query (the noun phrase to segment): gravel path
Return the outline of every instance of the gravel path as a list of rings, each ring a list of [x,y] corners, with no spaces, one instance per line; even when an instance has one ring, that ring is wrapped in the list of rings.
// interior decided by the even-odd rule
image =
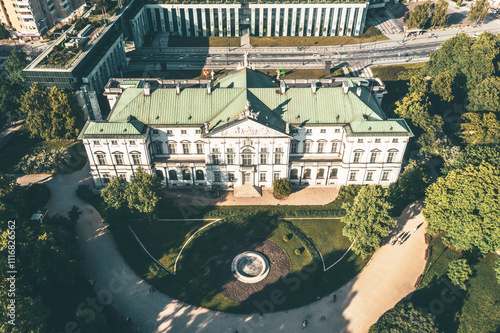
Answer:
[[[265,315],[240,315],[215,312],[182,303],[158,292],[149,295],[149,285],[133,272],[120,254],[110,233],[100,222],[100,217],[93,207],[79,199],[74,192],[79,184],[90,182],[88,165],[80,171],[67,175],[57,175],[44,180],[52,191],[52,197],[48,205],[50,215],[57,212],[65,215],[73,205],[77,205],[83,212],[77,225],[77,231],[85,256],[84,272],[95,281],[94,287],[102,302],[110,302],[119,311],[141,327],[142,332],[200,332],[233,333],[237,330],[241,333],[305,332],[301,326],[302,320],[307,319],[309,323],[307,330],[311,332],[365,332],[381,315],[414,290],[414,283],[425,267],[424,253],[426,248],[424,240],[425,222],[420,212],[421,204],[415,203],[409,206],[398,220],[399,229],[412,232],[410,238],[401,246],[384,245],[374,256],[361,273],[340,289],[335,292],[337,301],[333,303],[326,297],[312,304],[293,310],[273,313],[274,304],[279,298],[270,298],[259,303],[260,309]],[[305,274],[301,278],[308,279],[309,275]],[[411,231],[420,225],[416,232]]]

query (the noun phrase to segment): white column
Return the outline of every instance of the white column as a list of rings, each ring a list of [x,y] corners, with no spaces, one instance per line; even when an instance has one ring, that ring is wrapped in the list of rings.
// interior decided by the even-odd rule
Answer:
[[[177,27],[179,36],[183,36],[182,28],[181,15],[181,8],[176,8],[177,23]]]
[[[210,35],[213,36],[215,35],[215,30],[214,13],[214,8],[210,8],[209,11],[210,9],[210,31],[211,31]]]
[[[267,9],[268,13],[268,17],[267,32],[267,36],[271,36],[272,26],[272,7],[268,7]]]
[[[345,35],[345,23],[347,11],[347,8],[343,7],[345,8],[342,8],[342,13],[341,15],[340,28],[343,30],[339,31],[339,36],[341,36]]]
[[[239,8],[235,8],[235,35],[236,37],[240,36],[239,25]]]
[[[165,19],[164,14],[164,10],[161,6],[159,9],[159,14],[161,26],[161,30],[162,32],[166,32]]]
[[[316,36],[320,36],[321,32],[321,23],[322,13],[324,8],[320,7],[317,8],[316,21],[315,31],[314,35]]]
[[[322,33],[323,36],[327,36],[329,32],[328,28],[330,20],[331,8],[329,7],[326,8],[324,23],[323,26],[324,30]]]
[[[336,35],[337,19],[339,11],[339,9],[337,8],[333,8],[332,11],[332,21],[331,25],[330,34],[331,36],[335,36]]]
[[[184,8],[184,16],[185,22],[186,36],[188,37],[192,35],[192,32],[190,28],[189,8]]]
[[[280,36],[280,27],[281,11],[281,7],[277,7],[276,10],[275,27],[275,36]]]
[[[295,36],[296,30],[296,24],[297,8],[295,7],[293,7],[292,12],[291,30],[290,36]]]
[[[255,8],[251,8],[251,35],[254,36],[255,34],[255,10],[256,10]]]
[[[261,7],[259,10],[260,11],[259,20],[259,36],[263,36],[263,29],[264,13],[264,8]]]
[[[348,36],[350,36],[352,35],[354,31],[353,30],[355,29],[354,24],[354,20],[353,22],[354,16],[354,8],[351,7],[350,9],[347,28],[346,30],[349,29],[351,30],[347,31],[346,31]]]
[[[157,23],[156,18],[156,13],[154,8],[151,8],[151,14],[153,26],[153,31],[156,32],[158,31]]]
[[[222,12],[222,8],[219,7],[218,10],[218,23],[219,33],[219,37],[222,37],[223,35],[223,21]]]
[[[226,16],[227,32],[227,36],[231,36],[231,8],[227,8],[226,12]]]
[[[300,10],[300,19],[299,32],[299,36],[304,36],[305,22],[305,7],[301,7]]]
[[[202,36],[205,37],[207,36],[208,26],[207,28],[206,15],[206,11],[204,7],[201,7],[200,9],[201,13],[201,17],[202,23],[201,27],[202,31]]]
[[[199,8],[192,8],[193,12],[193,22],[194,36],[199,36],[199,32],[198,31],[199,27],[198,22],[198,12]]]
[[[289,9],[290,8],[286,7],[284,9],[284,19],[282,35],[285,36],[289,35],[288,34],[288,31]]]
[[[309,9],[308,21],[307,28],[307,36],[311,36],[313,32],[312,29],[313,29],[312,25],[313,23],[313,19],[314,9],[315,8],[311,7]]]
[[[168,8],[168,14],[169,26],[169,30],[170,32],[174,32],[173,20],[172,9],[170,8]]]
[[[361,35],[363,32],[363,28],[364,28],[363,24],[365,20],[366,11],[367,11],[366,7],[359,7],[358,17],[355,34],[357,35]]]

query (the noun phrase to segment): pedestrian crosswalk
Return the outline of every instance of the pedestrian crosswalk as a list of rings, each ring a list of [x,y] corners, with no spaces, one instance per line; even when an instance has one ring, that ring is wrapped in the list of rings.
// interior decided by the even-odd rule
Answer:
[[[350,67],[349,68],[349,76],[354,77],[356,77],[373,78],[373,74],[371,69],[369,65],[361,64],[363,63],[357,63],[359,64],[355,64]]]

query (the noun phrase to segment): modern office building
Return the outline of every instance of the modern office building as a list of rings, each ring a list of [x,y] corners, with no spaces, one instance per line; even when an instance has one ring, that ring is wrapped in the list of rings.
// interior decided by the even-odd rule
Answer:
[[[149,32],[168,32],[180,36],[241,36],[243,29],[250,29],[251,36],[328,36],[359,35],[363,33],[365,18],[370,3],[363,1],[312,3],[294,1],[294,3],[256,3],[242,4],[238,3],[212,4],[202,2],[186,4],[173,3],[169,4],[146,4],[131,20],[131,26],[134,39],[138,47],[142,46],[144,36]]]
[[[413,135],[404,119],[387,119],[380,106],[385,88],[380,80],[368,80],[357,78],[348,78],[313,80],[276,80],[260,72],[244,68],[216,80],[193,80],[187,81],[140,79],[111,79],[105,89],[112,111],[106,121],[88,121],[80,135],[86,149],[95,185],[102,188],[112,177],[120,176],[129,181],[140,167],[148,172],[157,174],[169,188],[205,187],[215,185],[227,188],[240,186],[271,187],[275,178],[289,178],[295,186],[338,186],[346,184],[378,184],[387,185],[397,180],[408,141]]]
[[[22,0],[18,1],[10,0],[0,0],[0,23],[6,27],[15,31],[16,35],[23,37],[27,36],[32,37],[39,37],[58,22],[73,16],[73,13],[79,9],[86,2],[83,0],[44,0],[40,1],[34,0]]]

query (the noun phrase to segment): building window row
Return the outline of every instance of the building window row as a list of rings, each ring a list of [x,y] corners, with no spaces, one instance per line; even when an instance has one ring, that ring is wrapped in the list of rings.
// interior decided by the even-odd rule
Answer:
[[[114,164],[119,166],[121,165],[125,165],[124,157],[124,153],[115,153],[111,154],[113,155]],[[141,165],[141,155],[142,154],[133,152],[131,153],[130,154],[130,160],[133,165]],[[95,152],[97,164],[100,165],[107,165],[106,154],[101,152],[97,152],[96,154]]]
[[[186,181],[191,181],[191,171],[188,169],[182,169],[180,173],[180,178],[177,171],[175,170],[169,170],[168,172],[168,176],[171,181],[183,180]],[[205,180],[205,176],[203,170],[197,169],[195,172],[195,180],[197,181],[201,181]]]
[[[326,146],[327,148],[327,142],[325,141],[318,141],[317,144],[316,153],[326,153],[327,151]],[[303,144],[303,148],[302,152],[305,153],[313,153],[313,142],[311,141],[304,141]],[[299,153],[299,141],[292,141],[291,143],[290,150],[291,154],[295,154]],[[331,145],[330,153],[339,153],[340,143],[340,141],[334,141]]]
[[[388,163],[393,163],[395,160],[398,151],[394,149],[390,150],[389,149],[385,162]],[[375,150],[370,153],[369,163],[375,163],[379,162],[379,158],[380,152],[379,150]],[[355,151],[353,157],[353,163],[360,163],[362,160],[362,158],[364,151]]]

